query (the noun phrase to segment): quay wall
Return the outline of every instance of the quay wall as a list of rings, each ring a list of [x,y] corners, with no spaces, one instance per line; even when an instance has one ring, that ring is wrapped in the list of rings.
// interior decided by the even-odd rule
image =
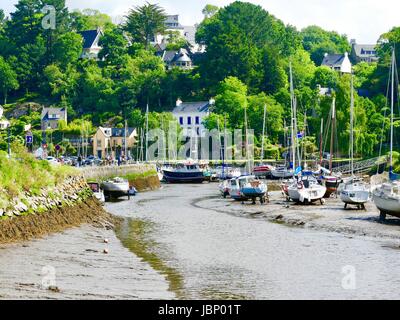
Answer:
[[[140,192],[154,190],[159,189],[161,185],[158,177],[156,173],[156,166],[151,164],[134,164],[130,165],[118,166],[96,167],[86,167],[79,169],[87,181],[91,180],[95,180],[99,181],[115,177],[120,177],[125,178],[129,180],[131,186],[133,186]]]

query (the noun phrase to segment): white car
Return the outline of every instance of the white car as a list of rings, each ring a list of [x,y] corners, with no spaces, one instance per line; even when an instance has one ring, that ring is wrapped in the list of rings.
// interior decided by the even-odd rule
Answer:
[[[60,164],[57,160],[56,158],[50,156],[45,159],[51,164],[54,165],[60,165]]]

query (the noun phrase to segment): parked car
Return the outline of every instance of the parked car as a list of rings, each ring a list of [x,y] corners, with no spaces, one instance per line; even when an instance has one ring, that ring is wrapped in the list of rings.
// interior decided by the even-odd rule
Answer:
[[[60,165],[60,164],[56,158],[54,157],[48,156],[46,159],[50,164],[55,165]]]

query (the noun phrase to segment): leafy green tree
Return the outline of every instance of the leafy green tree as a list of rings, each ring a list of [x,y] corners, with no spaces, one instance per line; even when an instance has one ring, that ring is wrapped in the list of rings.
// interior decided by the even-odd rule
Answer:
[[[301,30],[301,36],[303,41],[303,45],[304,49],[310,53],[312,59],[317,66],[320,66],[322,62],[325,53],[333,54],[338,53],[350,52],[351,48],[347,38],[345,35],[340,35],[336,32],[332,31],[327,31],[317,26],[310,26]]]
[[[236,76],[247,85],[251,91],[259,91],[264,84],[264,79],[281,79],[280,68],[270,68],[268,75],[265,70],[269,63],[280,64],[275,61],[293,51],[288,50],[287,29],[283,23],[271,15],[260,6],[237,1],[220,10],[211,19],[205,19],[199,27],[196,37],[197,41],[207,46],[205,57],[200,64],[200,72],[211,88],[215,88],[219,82],[230,76]],[[272,84],[273,90],[281,84]],[[291,43],[293,33],[290,32]],[[277,75],[272,72],[277,72]]]
[[[57,40],[54,45],[54,60],[60,65],[64,68],[70,64],[76,64],[82,53],[83,45],[83,41],[82,37],[78,34],[72,32],[68,32],[61,35]]]
[[[322,67],[317,67],[315,70],[314,76],[311,82],[311,86],[315,89],[318,85],[324,88],[328,88],[335,89],[339,81],[339,78],[338,73],[328,67],[324,66],[320,66]]]
[[[104,60],[107,65],[114,65],[114,66],[122,64],[124,60],[124,56],[128,53],[128,44],[127,40],[124,35],[122,29],[115,27],[106,30],[104,36],[100,40],[99,44],[102,48],[99,54],[99,59]]]
[[[202,11],[203,14],[206,19],[210,18],[216,14],[219,10],[219,7],[211,4],[207,4]]]
[[[142,6],[138,6],[130,10],[129,13],[126,17],[126,21],[123,28],[130,36],[133,42],[137,42],[143,44],[147,50],[148,49],[151,41],[155,35],[160,33],[164,33],[165,27],[166,15],[164,9],[156,4],[147,3]]]
[[[2,57],[0,55],[0,89],[3,95],[4,99],[4,104],[7,104],[7,98],[9,91],[18,89],[19,85],[16,72],[12,69],[11,65]]]
[[[106,29],[114,26],[111,17],[106,14],[102,13],[98,10],[92,9],[85,9],[83,10],[75,10],[69,14],[70,22],[70,27],[74,30],[78,31],[93,30],[98,29],[96,28]]]

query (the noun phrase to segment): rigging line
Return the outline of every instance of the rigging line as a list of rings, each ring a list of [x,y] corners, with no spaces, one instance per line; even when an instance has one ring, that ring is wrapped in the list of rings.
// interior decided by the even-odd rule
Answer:
[[[387,82],[386,101],[385,107],[384,110],[384,120],[382,126],[381,135],[381,139],[379,153],[379,158],[383,157],[382,156],[383,146],[384,135],[385,127],[385,122],[387,115],[389,100],[390,81],[391,81],[390,77],[389,75]],[[391,74],[392,70],[392,65],[391,63],[389,70],[389,74]],[[377,169],[377,174],[379,174],[379,165]]]

